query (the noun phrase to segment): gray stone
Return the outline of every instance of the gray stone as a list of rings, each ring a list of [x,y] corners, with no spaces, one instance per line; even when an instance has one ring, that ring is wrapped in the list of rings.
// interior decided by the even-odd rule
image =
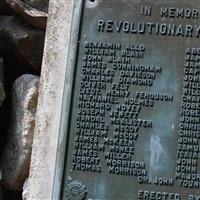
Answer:
[[[2,179],[3,184],[10,190],[21,190],[24,182],[29,173],[30,158],[31,154],[32,144],[35,122],[36,105],[37,105],[38,90],[39,78],[33,75],[23,75],[16,80],[13,86],[12,93],[12,103],[10,124],[7,143],[1,159]]]
[[[16,57],[22,64],[27,66],[27,68],[35,71],[39,73],[40,73],[43,52],[44,40],[44,35],[45,35],[44,31],[39,30],[34,28],[27,24],[18,18],[14,16],[0,16],[0,52],[7,52],[8,55],[12,52]]]
[[[47,13],[48,11],[49,0],[22,0],[23,2],[39,10],[41,10]]]
[[[4,82],[4,67],[3,60],[4,59],[0,58],[0,107],[5,99],[6,94],[5,96],[5,94],[3,82]]]
[[[23,200],[28,200],[28,178],[27,178],[24,183],[23,186],[22,199]]]
[[[32,25],[38,28],[45,30],[46,26],[47,19],[48,13],[47,15],[48,5],[48,0],[28,0],[21,1],[23,0],[6,0],[6,1],[10,6],[13,10],[25,19]]]
[[[58,195],[56,195],[54,189],[60,190],[61,177],[55,177],[56,162],[58,151],[63,153],[59,160],[64,159],[64,145],[66,141],[60,133],[61,111],[66,112],[65,109],[60,109],[63,102],[64,94],[64,90],[69,103],[71,93],[70,86],[73,81],[73,76],[72,67],[70,67],[74,57],[69,57],[69,63],[68,60],[68,56],[75,47],[69,44],[72,24],[72,15],[74,8],[74,1],[51,0],[49,8],[49,19],[46,35],[46,40],[44,51],[43,63],[40,82],[40,94],[38,100],[36,123],[34,135],[32,155],[31,158],[31,165],[29,179],[29,190],[28,199],[33,200],[46,199],[59,199]],[[64,84],[66,80],[66,92],[64,89]],[[65,120],[67,123],[68,119],[66,116]],[[74,19],[77,21],[78,17]],[[56,187],[53,187],[54,183]]]

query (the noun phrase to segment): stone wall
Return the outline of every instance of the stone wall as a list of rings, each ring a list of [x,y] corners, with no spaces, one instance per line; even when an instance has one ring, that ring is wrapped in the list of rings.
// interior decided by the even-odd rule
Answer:
[[[0,175],[1,183],[0,188],[0,199],[11,200],[26,199],[27,193],[26,191],[28,180],[32,142],[33,138],[38,91],[39,79],[40,74],[43,50],[45,31],[47,18],[48,4],[48,0],[0,0],[0,117],[1,121],[0,126]]]

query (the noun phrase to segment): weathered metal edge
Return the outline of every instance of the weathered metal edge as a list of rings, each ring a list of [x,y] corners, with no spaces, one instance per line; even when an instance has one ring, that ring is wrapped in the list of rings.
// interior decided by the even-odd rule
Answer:
[[[70,96],[64,100],[63,99],[64,95],[70,95],[72,90],[72,85],[70,85],[73,81],[73,59],[71,56],[75,54],[75,49],[70,49],[70,41],[74,41],[78,34],[72,32],[72,28],[73,10],[83,1],[75,0],[62,0],[60,1],[50,0],[49,15],[47,25],[42,70],[40,79],[38,103],[36,116],[35,129],[33,143],[29,181],[29,189],[28,200],[42,200],[59,199],[59,182],[61,185],[61,179],[60,179],[62,172],[58,172],[59,166],[63,167],[61,163],[55,163],[64,155],[65,141],[61,142],[61,138],[66,134],[65,129],[66,125],[60,128],[62,112],[67,118],[71,99]],[[67,101],[65,108],[61,108],[65,101]],[[76,27],[78,27],[78,19],[76,19]],[[68,83],[68,87],[64,88]]]
[[[58,143],[58,148],[56,160],[56,164],[54,180],[53,191],[52,195],[53,199],[60,199],[63,179],[64,173],[64,167],[66,158],[67,144],[68,135],[69,117],[71,106],[71,100],[73,91],[73,87],[74,75],[76,59],[78,40],[79,35],[81,18],[83,1],[81,1],[75,0],[74,5],[74,9],[73,14],[71,31],[70,38],[70,42],[69,47],[70,51],[68,53],[68,58],[65,77],[64,93],[63,95],[62,110],[61,117],[59,134]]]

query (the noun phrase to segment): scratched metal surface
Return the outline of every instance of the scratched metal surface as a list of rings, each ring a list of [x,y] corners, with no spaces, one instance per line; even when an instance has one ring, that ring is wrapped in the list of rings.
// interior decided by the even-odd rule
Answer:
[[[191,33],[191,37],[176,35],[178,36],[168,36],[164,34],[149,33],[139,34],[121,31],[117,32],[114,25],[112,25],[112,31],[108,32],[105,26],[98,32],[98,20],[105,20],[119,21],[126,21],[137,24],[140,22],[165,24],[187,25],[198,25],[200,20],[200,16],[195,19],[190,18],[160,17],[160,8],[179,8],[200,9],[200,2],[193,0],[189,1],[185,0],[164,1],[110,0],[93,0],[95,1],[86,0],[84,5],[80,30],[80,36],[79,47],[77,53],[76,72],[74,76],[74,92],[72,101],[71,118],[70,126],[68,132],[68,137],[65,168],[63,175],[63,190],[61,199],[92,199],[131,199],[135,200],[138,199],[138,191],[142,190],[168,193],[167,199],[170,199],[169,193],[177,194],[183,199],[189,199],[189,195],[199,195],[199,188],[187,188],[179,186],[179,181],[175,179],[175,175],[177,164],[177,149],[179,134],[180,114],[183,90],[183,85],[186,50],[188,48],[196,48],[200,47],[199,38],[195,36],[195,32]],[[143,44],[145,46],[144,59],[132,58],[130,63],[135,64],[161,66],[162,72],[157,74],[152,86],[144,86],[130,85],[128,90],[130,93],[128,98],[135,98],[137,92],[148,92],[152,93],[165,94],[173,96],[173,101],[168,102],[162,101],[154,101],[154,107],[142,107],[137,118],[150,120],[152,123],[152,128],[140,127],[137,138],[134,142],[134,154],[131,159],[134,161],[144,162],[147,173],[148,183],[139,183],[137,176],[128,176],[124,175],[110,174],[106,165],[105,152],[109,152],[109,145],[106,145],[106,151],[97,153],[100,160],[101,172],[91,172],[75,170],[72,169],[72,159],[75,148],[75,141],[78,107],[78,99],[81,86],[83,57],[85,56],[84,43],[86,41],[91,42],[120,43],[123,50],[126,44],[139,45]],[[110,111],[106,111],[104,118],[105,123],[109,124],[108,138],[113,139],[114,129],[109,115]],[[120,74],[120,70],[113,70],[113,65],[107,61],[107,56],[103,57],[106,64],[106,68],[114,71],[113,83],[118,83]],[[141,5],[152,6],[152,11],[150,16],[141,16]],[[163,185],[155,184],[156,177],[163,179],[167,178],[173,181],[173,185]],[[106,89],[100,92],[105,95],[111,89],[112,83],[106,83]],[[117,98],[119,104],[124,102],[126,98]],[[111,105],[111,110],[115,110],[117,105]],[[104,138],[100,138],[100,144],[104,144]],[[116,58],[120,57],[118,50]],[[199,174],[199,168],[196,173]],[[166,199],[163,195],[162,199]],[[173,196],[172,199],[177,199]]]

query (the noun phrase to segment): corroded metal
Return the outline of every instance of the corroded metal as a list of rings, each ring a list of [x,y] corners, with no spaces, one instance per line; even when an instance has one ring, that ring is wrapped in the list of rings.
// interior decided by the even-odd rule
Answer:
[[[66,156],[66,161],[63,178],[63,194],[61,199],[65,199],[65,186],[74,180],[81,180],[87,187],[87,199],[187,199],[195,200],[199,198],[200,178],[199,168],[200,106],[200,41],[200,4],[197,0],[187,1],[167,1],[148,1],[126,0],[121,1],[111,0],[86,0],[83,7],[75,69],[73,96],[71,104],[71,122],[67,133],[68,141]]]

